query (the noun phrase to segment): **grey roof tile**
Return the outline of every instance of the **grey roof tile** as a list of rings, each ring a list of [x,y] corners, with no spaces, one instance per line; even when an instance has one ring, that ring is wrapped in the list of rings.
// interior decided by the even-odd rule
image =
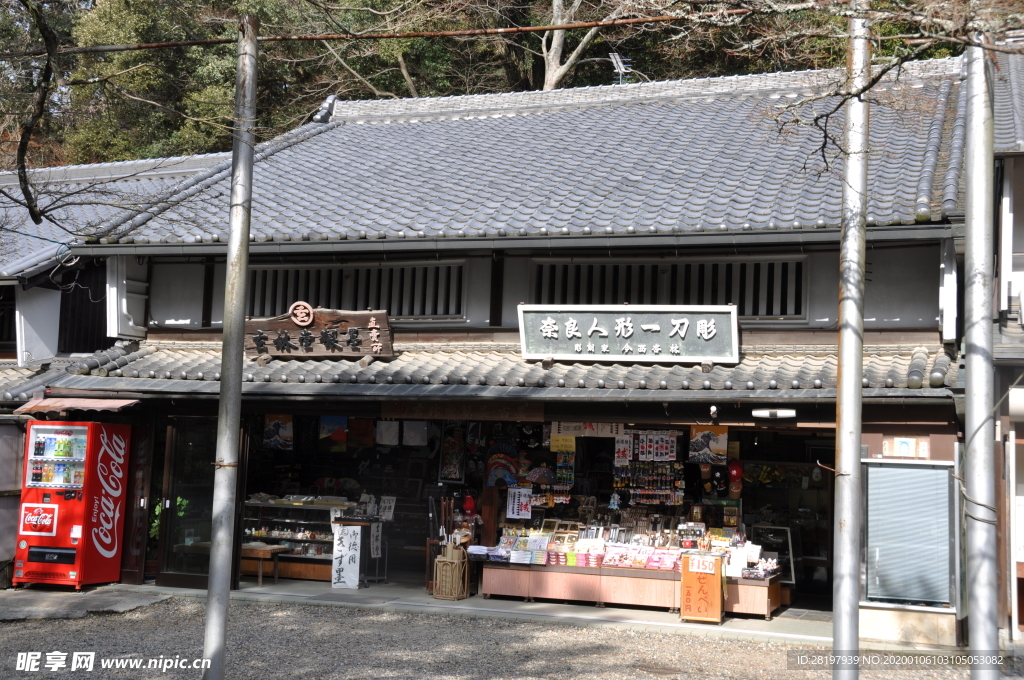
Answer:
[[[328,382],[362,385],[373,384],[415,384],[424,395],[448,385],[515,386],[557,388],[559,379],[570,389],[582,380],[586,387],[615,389],[620,385],[630,389],[658,389],[663,380],[671,390],[700,390],[835,389],[837,364],[834,347],[811,347],[812,353],[799,353],[800,347],[777,348],[747,347],[736,366],[715,365],[710,373],[703,373],[700,366],[557,363],[547,370],[537,362],[525,362],[511,346],[490,344],[495,348],[487,352],[488,342],[461,348],[451,344],[445,351],[403,350],[392,360],[379,360],[362,369],[357,361],[344,359],[318,360],[274,359],[261,368],[247,356],[243,370],[245,382],[298,384]],[[139,384],[140,391],[174,391],[186,388],[170,385],[168,381],[219,381],[220,353],[215,344],[144,342],[141,347],[97,353],[100,360],[68,367],[67,373],[117,379],[148,379],[151,389]],[[913,364],[920,367],[936,366],[942,348],[866,347],[864,373],[869,388],[908,388],[908,373]],[[946,362],[950,367],[944,384],[955,385],[956,362]],[[102,381],[91,381],[92,389],[105,389]],[[61,385],[69,381],[55,378],[54,384]]]

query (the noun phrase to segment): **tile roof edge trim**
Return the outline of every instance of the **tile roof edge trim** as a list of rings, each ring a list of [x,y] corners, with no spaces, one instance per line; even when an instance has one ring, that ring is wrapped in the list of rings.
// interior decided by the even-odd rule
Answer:
[[[399,239],[254,241],[248,245],[251,255],[289,255],[318,254],[326,256],[340,254],[349,256],[398,252],[414,255],[441,251],[494,250],[517,251],[527,249],[558,250],[562,248],[603,248],[619,246],[640,247],[687,247],[697,245],[732,245],[834,243],[839,241],[840,230],[836,228],[788,229],[751,231],[735,230],[646,234],[642,233],[556,236],[552,235],[456,238]],[[226,253],[227,243],[219,241],[190,243],[134,243],[68,244],[72,255],[102,257],[114,255],[194,256]],[[943,224],[889,225],[868,228],[868,242],[933,240],[954,237],[953,228],[957,223]]]
[[[625,400],[645,403],[726,401],[743,404],[774,402],[818,404],[834,403],[836,396],[835,388],[803,389],[767,389],[747,391],[741,395],[735,390],[579,388],[451,385],[316,383],[242,383],[243,398],[290,398],[298,402],[335,398],[343,399],[354,398],[393,401],[420,399],[480,398],[498,401],[521,401],[564,402],[584,400],[620,403]],[[212,400],[219,398],[219,381],[173,380],[87,376],[63,376],[51,383],[47,397],[59,398],[78,397],[146,399],[175,398],[179,395]],[[951,388],[931,388],[880,387],[863,389],[864,403],[917,404],[951,404],[955,394]],[[138,383],[159,382],[152,387]],[[74,385],[62,389],[62,384],[69,382]]]
[[[107,238],[122,227],[126,227],[116,239],[145,224],[159,214],[185,200],[195,193],[192,189],[200,190],[205,189],[222,179],[231,172],[233,161],[232,157],[190,177],[169,190],[158,201],[141,206],[140,210],[120,216],[109,222],[100,225],[93,238]],[[256,146],[255,164],[277,153],[337,127],[335,123],[308,123],[280,136]]]
[[[27,169],[30,175],[64,174],[68,176],[55,177],[42,177],[44,181],[62,184],[71,184],[79,182],[108,182],[178,175],[189,176],[212,166],[203,163],[200,167],[176,167],[176,165],[186,165],[191,161],[220,157],[230,158],[231,152],[212,152],[212,153],[144,159],[33,168]],[[0,186],[17,186],[18,182],[16,171],[0,171]],[[141,166],[139,170],[132,170],[133,165]],[[38,182],[40,177],[31,177]]]

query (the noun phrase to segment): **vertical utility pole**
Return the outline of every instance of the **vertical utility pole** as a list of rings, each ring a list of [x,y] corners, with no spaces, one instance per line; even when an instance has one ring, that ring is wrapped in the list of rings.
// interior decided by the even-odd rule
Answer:
[[[212,538],[209,571],[204,657],[211,660],[211,666],[203,672],[203,680],[222,680],[224,676],[227,622],[232,566],[240,424],[244,329],[244,313],[249,240],[255,139],[254,130],[256,87],[258,18],[245,14],[239,24],[238,58],[235,99],[233,157],[223,331],[223,338],[212,522]]]
[[[863,510],[861,463],[864,288],[869,120],[869,105],[862,94],[848,99],[845,106],[843,211],[840,250],[840,266],[837,409],[837,433],[834,524],[833,651],[838,657],[859,653],[859,619],[862,516]],[[849,20],[847,92],[860,92],[869,85],[871,59],[870,28],[867,19],[855,16]],[[833,666],[833,679],[852,680],[858,677],[857,665]],[[854,13],[867,11],[871,4],[866,0],[851,0],[850,7]]]
[[[994,386],[992,349],[993,275],[994,244],[993,225],[994,199],[993,118],[984,47],[972,46],[966,52],[967,80],[966,143],[965,356],[966,374],[965,397],[965,433],[967,437],[964,475],[966,483],[966,579],[968,591],[968,628],[970,654],[995,653],[999,650],[995,496],[994,446],[995,433],[993,416]],[[971,680],[993,680],[1001,675],[993,665],[983,669],[972,665]],[[978,44],[985,38],[980,34],[974,34],[971,39]]]

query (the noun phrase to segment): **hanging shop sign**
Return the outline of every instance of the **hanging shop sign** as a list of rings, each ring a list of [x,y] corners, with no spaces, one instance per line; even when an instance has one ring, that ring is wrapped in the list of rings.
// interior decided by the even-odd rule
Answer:
[[[522,356],[526,359],[546,359],[578,361],[670,363],[690,363],[708,361],[719,363],[735,363],[739,362],[737,308],[732,305],[699,306],[637,305],[520,305],[518,309]]]
[[[286,357],[290,358],[357,357],[369,356],[382,357],[394,356],[392,334],[386,310],[370,310],[361,312],[313,308],[309,303],[298,301],[293,303],[286,314],[269,318],[250,318],[246,320],[245,352],[251,356]]]

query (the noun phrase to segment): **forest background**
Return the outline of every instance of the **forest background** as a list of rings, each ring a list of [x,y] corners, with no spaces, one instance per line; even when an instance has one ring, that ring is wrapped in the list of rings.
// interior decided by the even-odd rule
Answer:
[[[308,121],[329,94],[348,99],[442,96],[604,85],[620,82],[609,56],[613,51],[631,62],[626,80],[634,82],[843,66],[846,46],[844,13],[815,2],[702,3],[653,0],[515,0],[370,0],[350,6],[323,0],[0,0],[0,170],[14,169],[21,128],[46,75],[47,56],[16,56],[44,45],[74,46],[200,40],[237,35],[237,17],[250,12],[261,18],[261,35],[431,31],[547,25],[678,13],[680,22],[474,37],[262,43],[260,55],[257,124],[261,141]],[[53,79],[27,149],[26,166],[35,167],[186,155],[229,150],[236,58],[233,44],[65,56],[50,58]],[[931,40],[919,9],[941,3],[894,3],[874,6],[891,14],[874,25],[875,34],[895,39],[878,41],[875,58],[882,61],[955,55],[963,48],[956,40]],[[942,3],[943,34],[964,35],[953,23],[969,21],[968,3]]]

